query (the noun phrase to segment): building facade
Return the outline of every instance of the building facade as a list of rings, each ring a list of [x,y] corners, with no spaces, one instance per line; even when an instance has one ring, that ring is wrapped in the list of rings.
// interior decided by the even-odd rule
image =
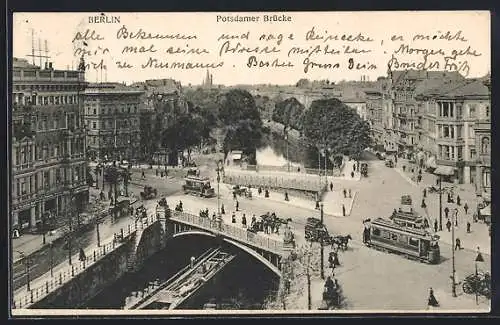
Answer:
[[[396,144],[398,153],[410,154],[416,152],[419,143],[420,115],[418,108],[417,96],[428,89],[434,89],[449,80],[464,80],[463,76],[456,72],[413,70],[408,70],[404,71],[389,71],[390,87],[390,92],[392,100],[392,129],[386,129],[386,136],[387,140]]]
[[[142,103],[141,95],[145,92],[117,83],[102,83],[98,84],[90,84],[85,91],[85,124],[87,128],[87,153],[90,159],[95,160],[123,160],[135,160],[140,154],[140,106]]]
[[[68,217],[83,210],[88,200],[88,187],[86,180],[85,132],[83,120],[83,93],[86,86],[83,69],[78,71],[54,70],[51,63],[44,69],[30,64],[25,60],[13,58],[12,109],[12,145],[10,185],[11,189],[11,215],[12,229],[17,229],[22,232],[40,230],[48,223],[65,224]]]
[[[447,166],[453,169],[455,179],[458,183],[475,184],[477,189],[489,188],[489,166],[491,124],[490,117],[490,93],[482,80],[471,79],[460,81],[449,81],[434,89],[428,90],[424,93],[417,96],[422,113],[421,120],[420,148],[423,152],[428,165],[435,161],[434,166],[427,167]]]

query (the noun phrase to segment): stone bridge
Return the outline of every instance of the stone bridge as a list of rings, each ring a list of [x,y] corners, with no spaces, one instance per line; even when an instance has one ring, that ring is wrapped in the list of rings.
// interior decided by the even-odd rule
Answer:
[[[281,260],[288,250],[284,247],[283,242],[265,235],[254,233],[230,224],[226,224],[186,213],[174,211],[157,207],[156,214],[135,221],[99,248],[86,248],[87,261],[75,262],[71,265],[63,264],[54,267],[53,274],[47,273],[36,279],[32,280],[30,292],[24,287],[14,292],[12,299],[13,305],[13,311],[21,309],[66,308],[78,308],[127,273],[138,271],[149,257],[163,249],[168,249],[167,242],[183,236],[211,236],[216,240],[225,242],[252,256],[280,277]]]

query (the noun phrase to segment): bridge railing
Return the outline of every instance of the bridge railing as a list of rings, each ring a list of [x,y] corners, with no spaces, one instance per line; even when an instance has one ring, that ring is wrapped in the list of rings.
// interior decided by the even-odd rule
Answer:
[[[282,254],[283,250],[283,242],[266,236],[263,236],[245,229],[229,224],[222,223],[220,226],[217,222],[209,218],[201,217],[183,212],[173,211],[172,220],[194,226],[211,232],[220,234],[243,243],[247,243],[264,250],[278,254]]]
[[[21,289],[16,290],[18,294],[14,293],[12,308],[18,309],[27,308],[44,298],[57,289],[63,286],[81,273],[87,268],[91,266],[123,244],[124,243],[116,239],[121,237],[125,238],[131,235],[140,227],[146,227],[158,220],[157,216],[151,215],[147,217],[138,219],[129,225],[119,233],[115,233],[112,240],[94,249],[90,248],[84,250],[86,256],[85,261],[81,261],[78,252],[71,257],[74,262],[70,265],[65,262],[53,267],[52,275],[50,271],[31,281],[30,290],[20,294]]]
[[[281,175],[277,176],[265,175],[256,175],[233,172],[227,172],[224,178],[224,182],[230,184],[258,187],[265,187],[284,188],[314,192],[321,191],[324,181],[321,184],[319,177],[314,177],[303,175],[304,176],[292,175]]]

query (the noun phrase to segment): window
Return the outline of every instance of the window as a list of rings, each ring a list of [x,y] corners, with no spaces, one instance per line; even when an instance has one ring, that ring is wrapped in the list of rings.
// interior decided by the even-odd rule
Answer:
[[[49,171],[46,171],[43,173],[44,177],[44,184],[45,188],[48,188],[50,185],[50,176]]]
[[[486,187],[491,187],[490,183],[491,177],[490,171],[488,170],[484,170],[482,175],[483,177],[483,186]]]
[[[408,243],[411,246],[418,247],[419,245],[419,239],[410,237]]]
[[[97,113],[97,111],[95,107],[93,110],[93,114],[96,115]]]
[[[380,236],[380,230],[381,229],[375,228],[373,230],[373,235],[376,236]]]
[[[391,240],[396,241],[398,240],[398,235],[393,233],[391,235]]]
[[[485,116],[488,118],[490,115],[490,110],[489,106],[486,106],[485,109]]]
[[[382,233],[382,237],[386,239],[390,239],[390,233],[387,231],[383,231]]]
[[[481,143],[481,153],[484,154],[488,154],[489,152],[489,138],[485,137],[483,137]]]
[[[93,122],[92,127],[94,129],[98,128],[96,126],[96,122]]]
[[[458,146],[457,149],[457,158],[458,160],[462,160],[463,158],[463,148],[462,146]]]
[[[474,149],[470,149],[470,159],[472,160],[476,158],[476,150]]]
[[[21,181],[21,194],[23,195],[27,193],[26,188],[26,182],[25,178],[22,178]]]
[[[450,136],[450,128],[447,126],[443,126],[442,131],[443,129],[442,136],[445,138],[449,138]]]

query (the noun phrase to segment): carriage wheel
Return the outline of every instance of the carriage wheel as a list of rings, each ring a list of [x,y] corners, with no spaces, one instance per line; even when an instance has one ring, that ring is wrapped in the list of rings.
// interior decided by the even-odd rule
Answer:
[[[464,293],[468,294],[472,294],[474,291],[471,282],[471,280],[467,278],[464,282],[462,286]]]

